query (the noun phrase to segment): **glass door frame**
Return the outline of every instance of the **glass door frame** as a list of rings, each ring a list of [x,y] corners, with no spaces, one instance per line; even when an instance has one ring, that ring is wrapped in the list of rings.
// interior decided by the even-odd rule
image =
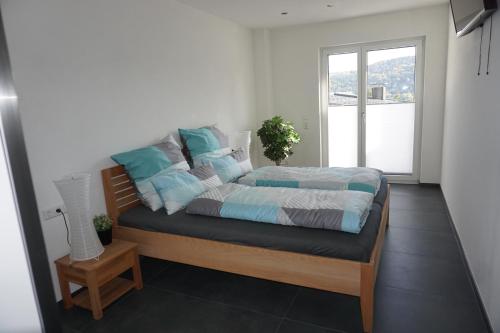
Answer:
[[[422,121],[423,93],[424,58],[424,37],[413,38],[348,45],[320,48],[320,105],[321,167],[329,167],[328,120],[329,94],[329,55],[352,53],[357,53],[358,57],[357,75],[358,79],[358,166],[366,166],[366,116],[367,94],[367,75],[368,71],[367,62],[367,52],[394,48],[415,47],[416,62],[415,63],[415,111],[413,157],[413,173],[410,175],[404,174],[386,174],[387,178],[392,182],[407,183],[418,183],[420,175]]]

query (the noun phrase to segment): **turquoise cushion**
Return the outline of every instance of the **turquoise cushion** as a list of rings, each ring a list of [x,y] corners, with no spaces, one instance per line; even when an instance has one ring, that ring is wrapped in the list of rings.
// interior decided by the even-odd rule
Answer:
[[[218,139],[212,131],[208,128],[200,128],[198,129],[179,129],[179,133],[183,139],[190,152],[191,156],[194,157],[201,154],[218,150],[222,148]]]
[[[169,215],[174,213],[183,208],[193,200],[197,196],[205,191],[205,187],[199,178],[185,171],[178,171],[155,177],[152,181],[153,184],[160,196]]]
[[[238,178],[238,177],[242,176],[242,171],[237,161],[230,155],[227,155],[216,159],[206,160],[209,164],[211,164],[217,173],[217,174],[224,183],[231,182]]]
[[[170,171],[179,169],[184,170],[189,170],[189,166],[182,153],[181,148],[172,135],[169,135],[159,143],[151,146],[114,155],[111,158],[117,163],[123,165],[133,182],[134,182],[140,198],[143,204],[155,211],[161,208],[163,204],[151,181],[152,178]]]
[[[110,157],[117,163],[123,165],[127,172],[134,182],[140,181],[148,178],[167,168],[173,164],[167,157],[163,151],[156,147],[151,146],[113,155]]]
[[[215,170],[220,179],[225,183],[231,182],[251,171],[253,168],[249,157],[247,153],[241,149],[236,150],[226,156],[210,158],[212,157],[203,157],[200,162],[205,165],[211,165]]]
[[[134,183],[136,187],[140,197],[144,205],[150,208],[151,210],[156,211],[165,205],[157,192],[151,180],[162,175],[168,173],[178,170],[190,170],[187,162],[175,164],[168,168],[161,171],[153,176],[143,180]]]

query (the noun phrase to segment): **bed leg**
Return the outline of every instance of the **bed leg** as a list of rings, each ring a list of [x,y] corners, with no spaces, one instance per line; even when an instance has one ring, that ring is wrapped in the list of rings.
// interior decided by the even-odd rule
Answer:
[[[362,313],[363,329],[364,333],[371,333],[373,329],[374,300],[375,273],[374,265],[369,263],[361,265],[361,278],[360,295],[361,315]]]
[[[390,191],[390,185],[388,185],[388,189],[386,201],[387,209],[386,226],[386,230],[388,229],[390,220]]]

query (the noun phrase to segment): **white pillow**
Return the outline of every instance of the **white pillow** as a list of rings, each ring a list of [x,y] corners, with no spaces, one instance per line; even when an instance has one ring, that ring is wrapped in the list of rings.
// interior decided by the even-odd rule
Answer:
[[[248,130],[247,131],[243,131],[237,132],[232,133],[229,138],[230,144],[231,149],[235,151],[241,148],[242,149],[249,155],[250,155],[251,136],[251,132],[252,131]]]

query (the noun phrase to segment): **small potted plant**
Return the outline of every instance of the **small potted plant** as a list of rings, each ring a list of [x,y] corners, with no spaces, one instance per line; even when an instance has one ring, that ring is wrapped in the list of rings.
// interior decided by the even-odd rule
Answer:
[[[112,221],[107,215],[103,214],[102,215],[98,215],[94,217],[93,222],[99,238],[103,246],[104,245],[109,245],[112,241]]]
[[[264,151],[264,155],[278,166],[291,155],[293,154],[293,145],[298,144],[301,140],[299,133],[294,128],[292,123],[284,120],[281,116],[276,116],[271,119],[264,121],[262,127],[257,132],[258,135],[263,145]]]

